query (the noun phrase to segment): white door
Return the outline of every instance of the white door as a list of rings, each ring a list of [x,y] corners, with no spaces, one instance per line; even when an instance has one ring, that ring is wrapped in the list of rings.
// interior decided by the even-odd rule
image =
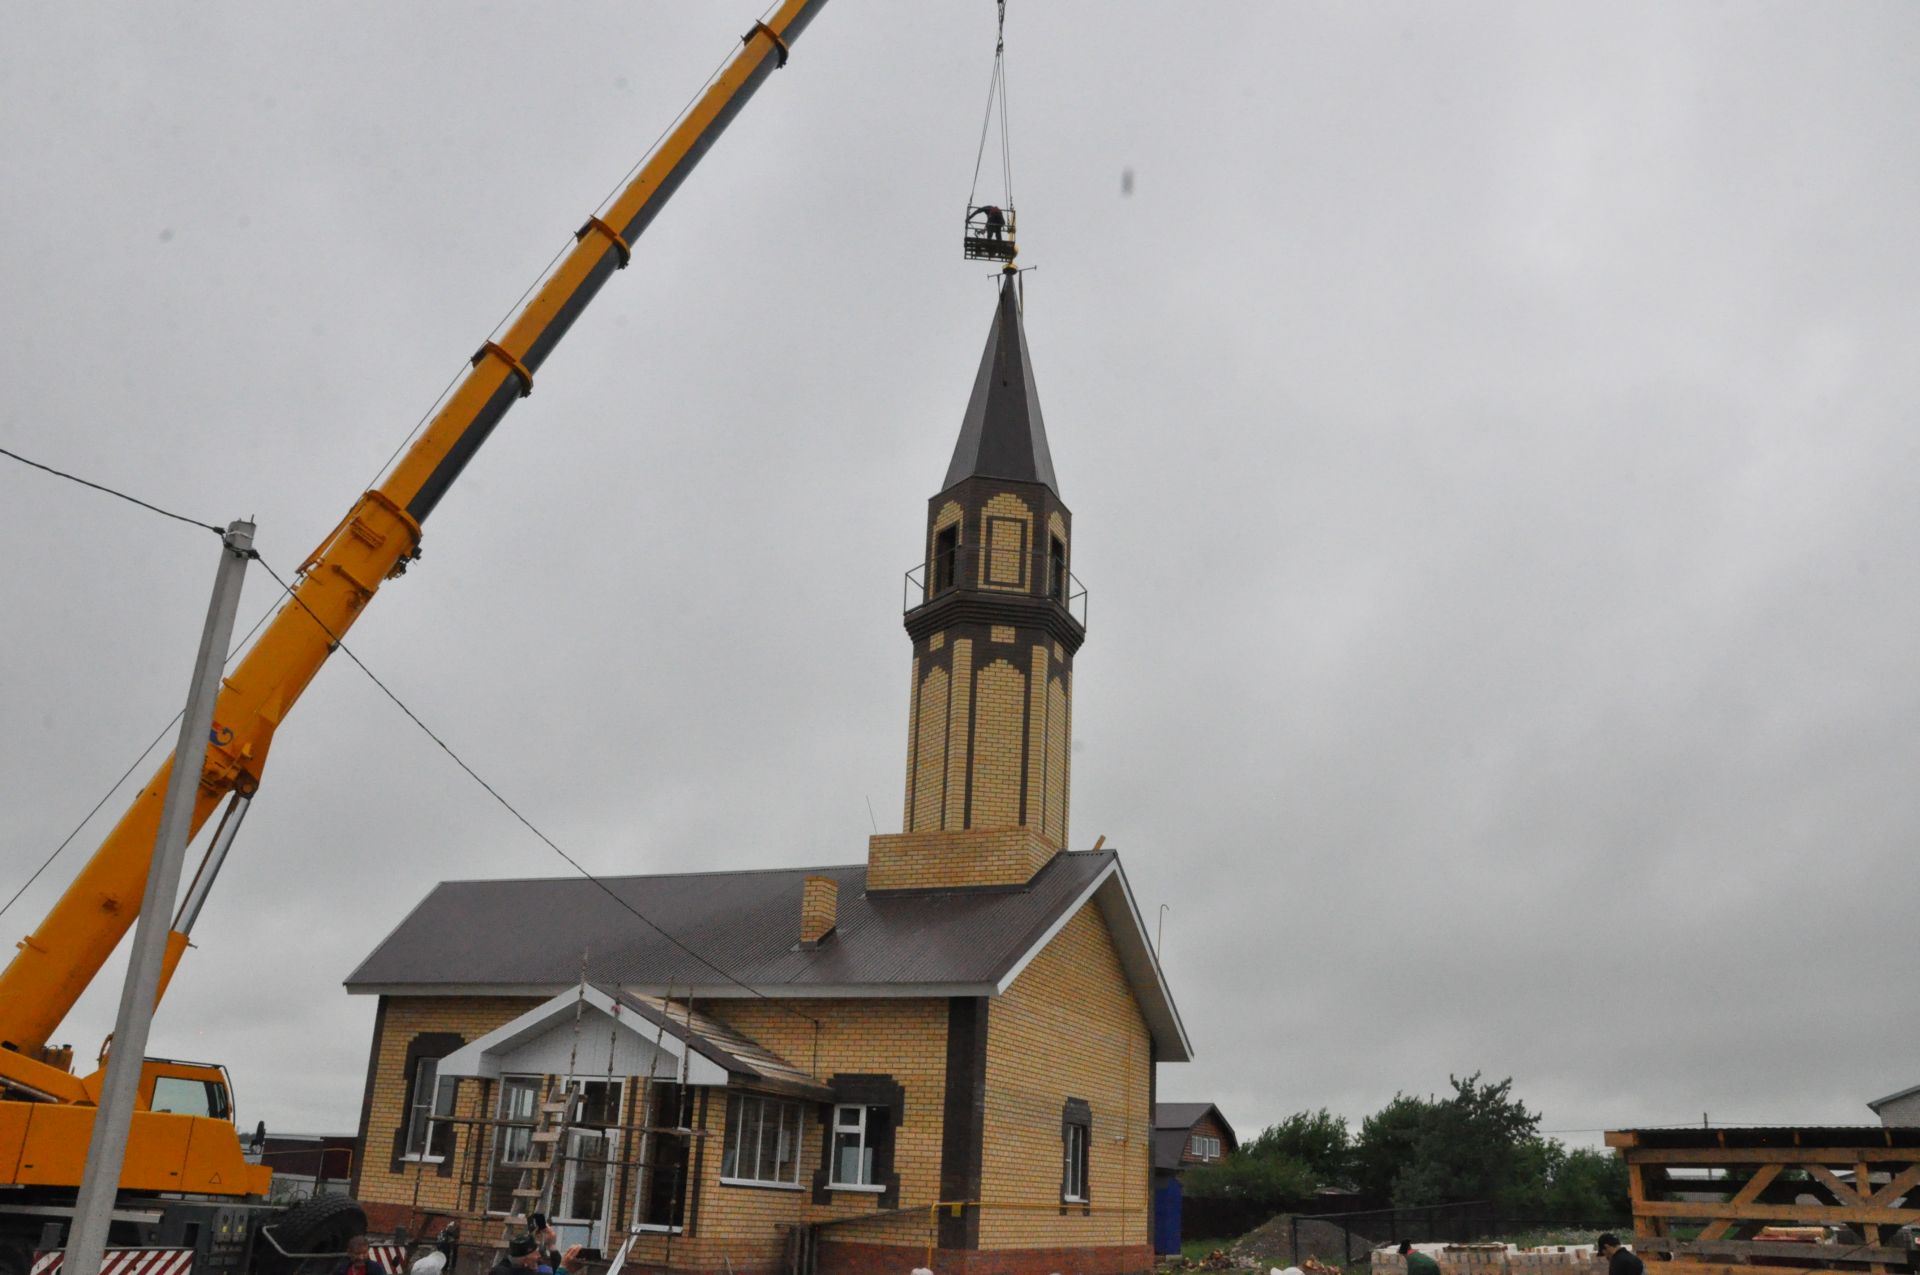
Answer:
[[[550,1220],[558,1233],[560,1249],[575,1242],[605,1252],[613,1201],[623,1087],[619,1080],[575,1081],[575,1091],[581,1098],[566,1140],[566,1156]]]

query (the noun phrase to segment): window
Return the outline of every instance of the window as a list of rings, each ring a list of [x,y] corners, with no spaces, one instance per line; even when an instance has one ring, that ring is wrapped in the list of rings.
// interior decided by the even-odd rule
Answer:
[[[1195,1134],[1190,1137],[1189,1150],[1192,1155],[1205,1160],[1219,1159],[1221,1155],[1221,1143],[1219,1137]]]
[[[497,1114],[501,1122],[494,1133],[494,1154],[489,1196],[489,1210],[498,1213],[514,1212],[513,1191],[520,1179],[521,1170],[505,1166],[529,1162],[533,1158],[531,1136],[534,1130],[540,1079],[532,1076],[506,1076],[501,1079]]]
[[[887,1123],[888,1112],[886,1107],[844,1104],[834,1107],[831,1173],[828,1186],[838,1189],[882,1189],[876,1173],[876,1151]]]
[[[1064,602],[1066,595],[1066,581],[1067,573],[1065,545],[1059,537],[1050,537],[1049,574],[1049,597],[1056,602]]]
[[[940,530],[936,535],[933,568],[933,592],[940,593],[954,587],[957,580],[958,568],[959,526],[953,525]]]
[[[194,1079],[161,1076],[155,1079],[150,1110],[157,1113],[170,1113],[201,1117],[224,1118],[228,1115],[224,1090],[210,1082]]]
[[[799,1155],[802,1127],[802,1110],[799,1103],[736,1093],[729,1098],[726,1137],[721,1174],[724,1182],[799,1188]]]
[[[453,1128],[451,1124],[436,1122],[436,1117],[452,1116],[457,1082],[454,1078],[438,1078],[438,1058],[420,1058],[416,1060],[407,1106],[407,1118],[404,1154],[411,1158],[439,1160],[448,1156],[451,1147]]]
[[[1089,1104],[1084,1099],[1068,1098],[1064,1105],[1061,1118],[1062,1150],[1061,1202],[1063,1214],[1067,1204],[1082,1206],[1082,1212],[1090,1212],[1089,1171],[1090,1167],[1091,1113]]]
[[[1088,1163],[1087,1126],[1070,1124],[1065,1127],[1064,1167],[1065,1173],[1063,1197],[1066,1201],[1079,1203],[1087,1200],[1086,1191]]]
[[[644,1127],[651,1131],[641,1133],[640,1176],[636,1217],[641,1230],[677,1232],[684,1224],[689,1186],[690,1147],[692,1135],[667,1130],[690,1129],[694,1119],[692,1091],[675,1083],[648,1079],[642,1094],[647,1109],[641,1120]],[[701,1124],[705,1123],[703,1098]],[[734,1136],[730,1119],[729,1138]]]

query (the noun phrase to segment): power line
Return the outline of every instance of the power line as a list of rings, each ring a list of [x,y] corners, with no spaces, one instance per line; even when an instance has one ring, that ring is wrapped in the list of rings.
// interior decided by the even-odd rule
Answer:
[[[79,834],[175,726],[182,715],[178,710],[120,776],[108,788],[102,796],[5,904],[0,906],[0,917],[7,912]],[[246,635],[233,645],[225,659],[228,664],[246,645],[274,612],[275,606],[270,604]]]
[[[255,552],[255,559],[283,590],[325,632],[333,647],[348,657],[424,734],[523,826],[578,873],[625,910],[677,948],[734,985],[807,1023],[817,1021],[756,989],[699,952],[644,914],[559,846],[470,765],[354,653],[270,564]]]
[[[5,448],[0,448],[0,454],[34,468],[103,493],[111,495],[168,518],[193,526],[213,531],[217,535],[225,535],[225,527],[205,522],[168,510],[104,484],[92,481],[28,458]]]

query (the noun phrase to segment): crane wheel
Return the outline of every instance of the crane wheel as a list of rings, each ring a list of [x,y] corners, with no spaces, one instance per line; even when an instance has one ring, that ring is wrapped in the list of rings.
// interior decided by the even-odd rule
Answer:
[[[256,1250],[260,1257],[256,1269],[266,1275],[292,1275],[305,1264],[301,1258],[283,1256],[280,1249],[289,1254],[325,1254],[336,1258],[343,1253],[348,1239],[366,1233],[367,1217],[358,1201],[341,1196],[319,1196],[293,1206],[265,1226],[271,1227],[278,1249],[263,1236],[257,1243]],[[324,1269],[331,1270],[331,1262]]]
[[[31,1275],[33,1250],[25,1244],[9,1240],[0,1243],[0,1275]]]

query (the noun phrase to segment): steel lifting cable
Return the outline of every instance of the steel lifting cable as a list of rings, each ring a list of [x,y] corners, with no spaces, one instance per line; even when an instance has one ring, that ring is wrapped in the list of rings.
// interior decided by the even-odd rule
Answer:
[[[1005,0],[997,0],[998,18],[995,55],[972,182],[968,199],[969,210],[976,206],[979,174],[984,160],[984,151],[994,118],[996,101],[999,107],[1002,172],[1007,206],[1012,206],[1010,155],[1008,143],[1004,65],[1004,36]]]

